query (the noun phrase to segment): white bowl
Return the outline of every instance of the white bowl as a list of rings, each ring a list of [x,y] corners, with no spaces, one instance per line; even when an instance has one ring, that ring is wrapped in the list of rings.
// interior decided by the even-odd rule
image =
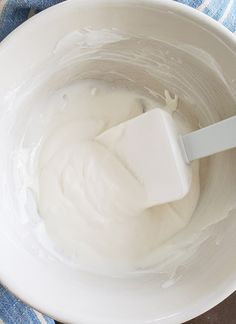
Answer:
[[[17,219],[17,206],[7,204],[5,194],[11,184],[6,181],[6,166],[10,158],[4,145],[10,134],[0,131],[0,152],[2,161],[0,167],[1,186],[0,191],[1,202],[0,223],[0,274],[1,282],[26,303],[39,310],[63,322],[89,324],[148,323],[180,323],[190,319],[206,311],[220,302],[236,289],[236,260],[235,256],[236,242],[236,218],[225,221],[220,227],[223,234],[220,244],[204,243],[195,255],[194,261],[181,278],[173,286],[163,288],[160,276],[139,276],[123,279],[98,276],[78,271],[50,257],[46,258],[33,251],[34,243],[34,236],[26,232],[24,225]],[[196,47],[201,51],[208,54],[212,59],[209,64],[216,63],[233,90],[236,77],[236,37],[219,24],[197,11],[172,1],[158,0],[113,0],[70,0],[49,9],[29,20],[10,35],[0,46],[0,107],[6,107],[6,102],[20,85],[31,76],[32,70],[50,55],[55,49],[59,40],[69,33],[87,26],[94,29],[113,28],[131,32],[137,32],[177,44],[184,44],[191,48]],[[220,94],[216,93],[216,100],[220,101]],[[3,125],[4,120],[0,120],[0,129]],[[226,111],[222,118],[231,113]]]

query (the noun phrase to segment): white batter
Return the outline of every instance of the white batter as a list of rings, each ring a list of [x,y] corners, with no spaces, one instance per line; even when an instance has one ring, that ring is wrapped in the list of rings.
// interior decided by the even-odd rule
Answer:
[[[133,271],[138,267],[142,267],[143,261],[152,251],[187,224],[193,213],[199,198],[198,163],[193,166],[194,172],[191,190],[187,197],[181,201],[151,208],[145,210],[146,194],[142,185],[125,165],[105,147],[96,141],[95,137],[103,131],[140,114],[147,110],[155,107],[155,103],[137,93],[92,81],[82,81],[71,85],[57,92],[50,104],[60,105],[60,98],[64,99],[63,109],[56,113],[50,121],[41,141],[37,163],[36,181],[33,188],[37,195],[38,207],[40,215],[44,220],[47,232],[64,254],[76,261],[82,268],[102,272],[122,272]],[[167,93],[168,110],[176,103],[176,99],[172,101]],[[182,132],[187,131],[186,125],[178,121]]]

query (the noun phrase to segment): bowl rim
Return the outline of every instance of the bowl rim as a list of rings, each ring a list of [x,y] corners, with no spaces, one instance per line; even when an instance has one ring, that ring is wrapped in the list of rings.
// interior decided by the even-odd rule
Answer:
[[[0,43],[0,51],[5,49],[13,38],[17,37],[18,32],[30,26],[39,20],[40,21],[42,15],[46,17],[54,14],[59,8],[62,9],[67,6],[93,6],[97,4],[112,5],[121,6],[125,5],[136,6],[151,6],[154,8],[160,5],[167,10],[195,22],[199,25],[206,25],[208,30],[215,36],[219,37],[220,41],[226,45],[232,51],[236,53],[236,36],[224,26],[210,17],[194,8],[188,6],[184,4],[171,0],[140,0],[137,4],[137,0],[67,0],[67,1],[59,3],[47,9],[32,17],[14,30]],[[151,321],[146,322],[146,324],[164,323],[171,324],[182,323],[202,314],[221,302],[236,290],[236,271],[216,289],[208,294],[197,303],[188,308],[184,312],[176,313],[165,319],[161,318]],[[59,320],[65,320],[62,309],[56,314],[50,311],[50,309],[43,309],[33,304],[27,295],[27,292],[20,291],[11,283],[11,279],[4,272],[5,282],[1,280],[2,272],[0,269],[0,276],[1,284],[7,288],[14,295],[22,301],[34,309],[55,319]],[[90,321],[88,323],[96,323]],[[61,310],[61,316],[59,313]]]

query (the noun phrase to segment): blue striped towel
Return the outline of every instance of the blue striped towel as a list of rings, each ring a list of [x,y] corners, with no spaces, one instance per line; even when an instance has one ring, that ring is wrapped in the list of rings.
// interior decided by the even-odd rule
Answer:
[[[23,22],[33,15],[55,4],[62,2],[64,0],[0,0],[0,41],[5,38],[8,34]],[[0,319],[6,324],[33,324],[46,323],[51,324],[55,322],[46,316],[43,315],[23,304],[20,300],[15,297],[4,288],[0,286]],[[178,2],[191,6],[194,8],[203,12],[221,23],[235,34],[236,28],[236,0],[178,0]]]
[[[224,26],[234,33],[235,33],[236,29],[236,0],[179,0],[178,2],[191,6],[204,13],[223,24]]]

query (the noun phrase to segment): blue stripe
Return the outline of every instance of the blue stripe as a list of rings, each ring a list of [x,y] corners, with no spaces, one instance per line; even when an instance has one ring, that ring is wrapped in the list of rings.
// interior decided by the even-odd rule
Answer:
[[[188,5],[194,8],[196,8],[200,6],[204,1],[205,0],[180,0],[177,2],[179,2],[183,4]]]
[[[12,31],[26,20],[27,20],[30,10],[30,9],[34,9],[38,12],[43,10],[51,6],[59,3],[64,0],[9,0],[4,7],[0,17],[0,41],[2,40]]]
[[[40,324],[40,322],[34,312],[29,306],[25,305],[18,299],[1,286],[0,287],[0,317],[4,323],[5,324]]]
[[[48,324],[55,324],[55,321],[47,316],[45,315],[43,315],[44,318],[47,323]]]
[[[1,15],[0,24],[0,41],[5,38],[8,34],[22,23],[27,19],[30,9],[24,8],[22,8],[19,10],[15,2],[11,1],[10,4],[8,1],[7,3],[4,7]]]
[[[236,30],[236,1],[234,0],[234,2],[229,13],[225,19],[223,23],[223,25],[229,29],[230,31],[235,32]]]
[[[23,4],[24,7],[30,8],[41,11],[51,6],[59,3],[63,1],[64,0],[20,0],[20,4]],[[19,3],[18,5],[19,0],[12,0],[17,2],[17,6],[19,7]]]
[[[218,20],[223,16],[225,9],[226,9],[229,2],[229,0],[212,0],[209,4],[203,11],[203,12],[211,17],[216,20]]]

